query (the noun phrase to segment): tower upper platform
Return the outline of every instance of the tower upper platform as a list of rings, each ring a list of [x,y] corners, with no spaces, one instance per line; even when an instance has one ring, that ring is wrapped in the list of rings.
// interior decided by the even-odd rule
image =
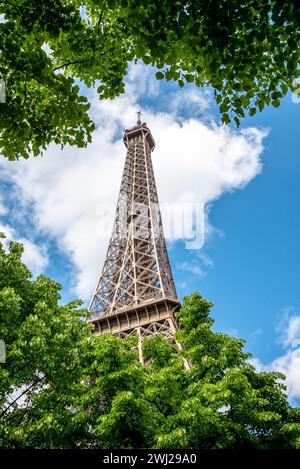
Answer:
[[[139,138],[139,137],[146,138],[149,144],[151,151],[153,151],[155,147],[155,142],[150,130],[147,126],[146,123],[139,123],[138,121],[137,125],[130,129],[126,129],[124,133],[123,141],[127,148],[132,143],[136,142]]]

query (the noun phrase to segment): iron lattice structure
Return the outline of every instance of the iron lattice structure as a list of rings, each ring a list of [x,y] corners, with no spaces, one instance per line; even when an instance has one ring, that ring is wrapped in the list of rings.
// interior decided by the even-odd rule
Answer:
[[[124,140],[127,151],[125,164],[117,206],[114,226],[102,272],[89,308],[91,315],[90,322],[95,324],[94,332],[99,334],[110,331],[122,337],[137,331],[140,337],[158,332],[164,332],[171,337],[177,328],[174,313],[179,306],[165,242],[151,157],[155,144],[149,128],[138,120],[137,125],[131,129],[125,131]]]

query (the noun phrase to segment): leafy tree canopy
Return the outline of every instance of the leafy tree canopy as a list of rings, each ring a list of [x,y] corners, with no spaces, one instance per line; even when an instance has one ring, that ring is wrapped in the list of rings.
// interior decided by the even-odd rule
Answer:
[[[298,66],[299,50],[299,3],[295,0],[191,0],[48,0],[1,0],[0,14],[4,15],[0,28],[0,73],[5,83],[7,97],[6,104],[0,104],[0,148],[4,156],[13,159],[37,155],[52,142],[63,145],[68,144],[84,147],[90,141],[94,125],[88,115],[89,101],[80,95],[79,82],[91,87],[97,83],[99,98],[113,98],[124,91],[124,79],[129,61],[139,60],[158,68],[156,78],[177,81],[180,87],[192,82],[199,86],[211,86],[224,123],[229,123],[233,118],[238,126],[245,113],[252,115],[269,104],[278,107],[283,96],[294,87],[293,82],[300,74]]]
[[[286,398],[282,375],[278,373],[256,372],[246,359],[250,356],[243,351],[243,341],[211,330],[213,322],[210,316],[211,305],[198,292],[186,297],[178,316],[180,328],[176,338],[182,345],[182,350],[159,333],[143,341],[143,355],[148,364],[143,367],[138,359],[136,338],[119,339],[109,334],[98,336],[91,335],[91,326],[81,319],[87,314],[76,301],[63,306],[59,304],[59,284],[43,276],[32,281],[29,270],[21,263],[22,248],[20,244],[11,243],[9,252],[0,247],[0,338],[5,340],[7,348],[6,364],[0,364],[0,447],[13,448],[138,448],[300,448],[300,410],[289,406]]]

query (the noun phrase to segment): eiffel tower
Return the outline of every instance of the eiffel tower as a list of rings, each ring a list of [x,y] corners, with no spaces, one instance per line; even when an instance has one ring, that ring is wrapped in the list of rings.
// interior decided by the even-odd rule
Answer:
[[[127,150],[126,159],[117,206],[114,226],[102,272],[89,307],[90,315],[89,321],[95,325],[94,330],[95,335],[110,332],[122,337],[137,332],[140,344],[143,337],[159,332],[163,332],[171,339],[177,328],[174,312],[180,307],[173,279],[164,237],[156,187],[151,158],[151,153],[154,149],[155,143],[148,126],[140,120],[141,115],[139,111],[137,125],[125,131],[123,140]]]

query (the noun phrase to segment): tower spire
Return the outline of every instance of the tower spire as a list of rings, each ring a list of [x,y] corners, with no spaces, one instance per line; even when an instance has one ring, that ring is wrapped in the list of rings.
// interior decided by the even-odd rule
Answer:
[[[137,124],[137,125],[141,125],[141,117],[142,113],[140,110],[136,112],[138,117]]]
[[[123,140],[127,150],[125,165],[121,185],[113,230],[102,272],[89,308],[91,317],[89,321],[95,324],[94,333],[113,332],[121,336],[137,331],[140,337],[158,332],[164,332],[171,337],[177,328],[174,313],[180,305],[178,301],[165,242],[151,157],[151,153],[154,149],[155,143],[149,128],[139,120],[142,112],[138,111],[138,126],[125,131]]]

